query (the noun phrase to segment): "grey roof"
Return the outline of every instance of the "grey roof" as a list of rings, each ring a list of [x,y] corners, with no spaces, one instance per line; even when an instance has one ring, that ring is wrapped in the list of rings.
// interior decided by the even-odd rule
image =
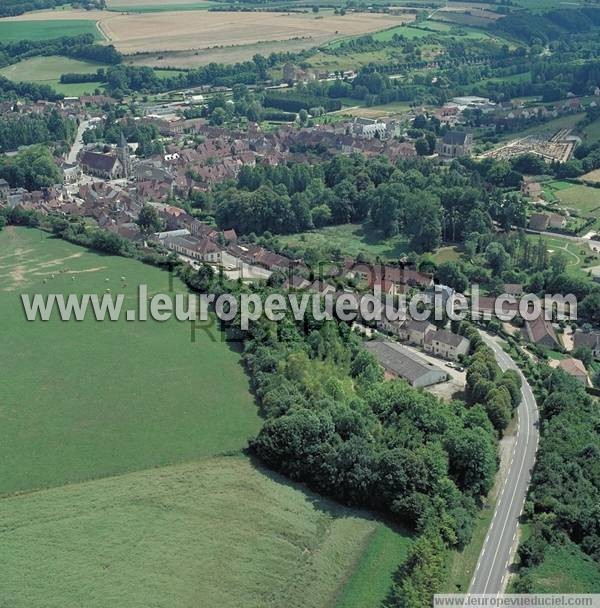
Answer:
[[[117,161],[117,157],[113,155],[98,153],[90,151],[85,151],[82,157],[81,163],[93,169],[103,171],[110,172]]]
[[[444,135],[443,142],[450,145],[464,145],[467,138],[468,134],[467,132],[455,131],[449,131]]]
[[[435,328],[435,326],[427,320],[417,320],[410,318],[406,320],[405,329],[408,331],[416,331],[424,334],[433,328]]]
[[[455,348],[459,346],[462,342],[467,340],[465,337],[447,330],[443,329],[439,329],[428,333],[425,339],[429,343],[434,340]]]
[[[0,179],[0,187],[9,187],[9,186],[8,182],[4,179]]]
[[[440,368],[430,363],[409,349],[397,343],[388,341],[371,341],[363,344],[380,362],[386,369],[407,380],[412,384],[431,372],[437,372],[442,374],[447,377],[447,373]]]
[[[596,332],[576,332],[574,335],[574,344],[575,348],[582,346],[588,347],[592,350],[596,350],[600,349],[600,333]]]

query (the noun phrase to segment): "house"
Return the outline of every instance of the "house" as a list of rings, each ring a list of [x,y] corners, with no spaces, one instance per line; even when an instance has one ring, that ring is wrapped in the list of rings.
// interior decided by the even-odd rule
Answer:
[[[559,361],[558,367],[577,380],[585,386],[589,386],[589,380],[587,371],[582,361],[574,358],[568,358]]]
[[[84,171],[89,174],[107,179],[118,179],[124,177],[124,169],[122,163],[116,155],[112,154],[107,154],[90,151],[85,151],[82,156],[80,163]]]
[[[335,288],[331,285],[319,280],[316,280],[310,285],[309,290],[324,296],[331,293],[335,293]]]
[[[436,150],[441,157],[448,158],[454,158],[464,156],[470,156],[473,144],[473,137],[471,133],[460,131],[449,131],[444,136],[436,145]]]
[[[425,351],[450,360],[457,360],[459,355],[464,355],[468,354],[470,347],[470,341],[465,337],[443,329],[428,332],[425,336],[424,341],[424,347]]]
[[[545,319],[542,314],[534,320],[525,322],[525,332],[529,341],[537,345],[552,348],[561,347],[554,329],[551,322]]]
[[[382,139],[386,136],[387,128],[387,124],[374,119],[360,117],[356,117],[350,127],[351,131],[354,136],[370,140],[376,137]]]
[[[529,198],[538,199],[542,196],[542,188],[539,182],[533,181],[528,179],[524,179],[521,185],[521,193]]]
[[[237,240],[237,234],[235,230],[233,229],[223,230],[223,236],[226,242],[230,242],[235,243]]]
[[[290,277],[283,283],[282,288],[290,291],[306,289],[311,285],[310,282],[303,277],[302,276],[294,274]]]
[[[374,355],[390,376],[402,378],[414,387],[425,387],[448,380],[448,374],[442,369],[430,363],[408,348],[392,341],[371,341],[365,343],[365,348]]]
[[[573,337],[574,344],[574,348],[585,347],[589,348],[596,359],[600,358],[600,332],[594,331],[590,332],[576,332]]]
[[[70,164],[66,162],[62,164],[61,168],[63,175],[63,180],[64,184],[72,184],[77,182],[81,176],[82,172],[80,166],[77,164]]]
[[[412,319],[408,319],[401,329],[400,335],[401,339],[420,346],[424,345],[426,335],[430,332],[435,331],[436,327],[427,321],[420,321]]]
[[[556,213],[551,213],[549,216],[549,228],[560,229],[565,228],[567,221],[566,217]]]
[[[540,213],[535,213],[531,215],[529,220],[528,227],[530,230],[539,231],[544,231],[548,229],[549,223],[549,219],[548,215]]]

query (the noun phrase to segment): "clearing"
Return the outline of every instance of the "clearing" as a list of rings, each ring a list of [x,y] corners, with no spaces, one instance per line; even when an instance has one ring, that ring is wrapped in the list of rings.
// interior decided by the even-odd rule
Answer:
[[[229,452],[241,451],[262,425],[235,347],[224,342],[215,325],[196,332],[196,341],[192,343],[189,322],[127,322],[124,318],[115,322],[96,322],[90,314],[82,322],[62,322],[54,316],[49,322],[26,322],[19,294],[24,293],[103,294],[109,285],[114,295],[124,293],[126,309],[137,308],[138,285],[147,284],[149,294],[171,292],[168,273],[130,259],[98,254],[32,229],[7,228],[0,232],[0,308],[3,312],[0,357],[3,381],[0,387],[0,417],[3,437],[0,443],[0,495],[107,476]],[[173,278],[172,289],[185,294],[185,286]]]
[[[409,250],[408,241],[401,235],[385,239],[380,231],[368,223],[363,224],[346,224],[326,227],[301,233],[289,235],[277,235],[281,242],[295,247],[320,249],[324,252],[337,248],[343,255],[356,256],[360,253],[365,253],[374,257],[378,256],[389,259],[397,259]]]
[[[2,597],[11,608],[42,606],[46,608],[103,608],[108,605],[163,608],[218,606],[222,608],[324,608],[333,606],[344,589],[350,571],[350,590],[356,577],[372,574],[359,589],[372,603],[339,603],[340,608],[378,606],[388,589],[379,589],[376,584],[388,579],[405,557],[411,539],[391,529],[365,512],[344,508],[256,466],[244,457],[223,457],[145,471],[7,498],[0,500]],[[363,567],[366,562],[376,570]]]

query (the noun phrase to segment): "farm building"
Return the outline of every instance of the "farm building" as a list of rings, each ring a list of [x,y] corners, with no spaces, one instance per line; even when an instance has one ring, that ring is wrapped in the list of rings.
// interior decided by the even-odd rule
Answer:
[[[390,375],[404,379],[414,387],[425,387],[448,380],[448,374],[442,369],[430,363],[408,348],[397,343],[388,341],[372,341],[365,343],[365,347],[373,354]]]

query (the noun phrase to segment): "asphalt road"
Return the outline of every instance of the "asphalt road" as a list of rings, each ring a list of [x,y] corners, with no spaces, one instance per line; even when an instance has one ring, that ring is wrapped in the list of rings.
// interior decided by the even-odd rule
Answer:
[[[504,592],[508,576],[510,564],[516,552],[518,520],[523,508],[536,455],[538,440],[538,414],[536,401],[528,383],[510,356],[502,350],[496,339],[482,333],[482,337],[487,345],[494,351],[498,363],[502,370],[515,369],[522,378],[522,400],[518,408],[518,425],[516,441],[504,485],[500,493],[495,510],[469,589],[469,594],[498,594]]]

